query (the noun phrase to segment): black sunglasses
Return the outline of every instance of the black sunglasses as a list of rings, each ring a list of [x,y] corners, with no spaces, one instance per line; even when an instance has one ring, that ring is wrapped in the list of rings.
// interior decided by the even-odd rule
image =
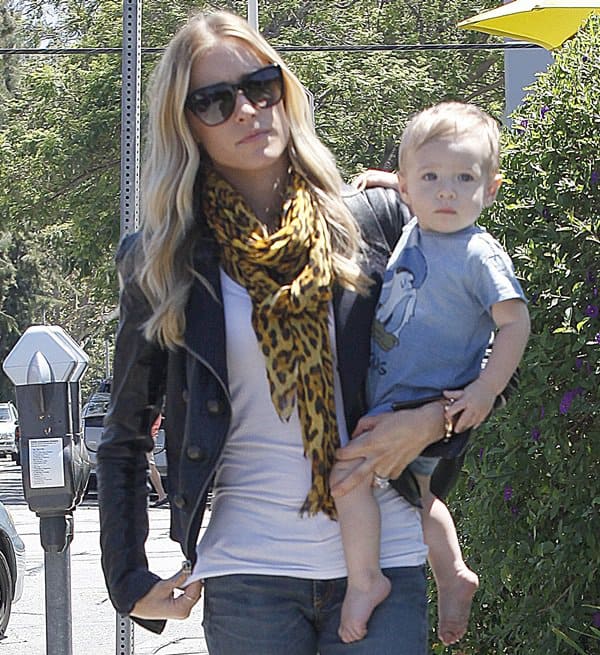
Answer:
[[[256,108],[266,108],[276,105],[283,98],[284,85],[282,71],[279,65],[271,64],[242,77],[239,83],[233,84],[223,82],[199,88],[191,92],[187,97],[185,107],[189,110],[207,126],[215,126],[223,123],[229,119],[234,112],[239,91],[242,91],[247,100]]]

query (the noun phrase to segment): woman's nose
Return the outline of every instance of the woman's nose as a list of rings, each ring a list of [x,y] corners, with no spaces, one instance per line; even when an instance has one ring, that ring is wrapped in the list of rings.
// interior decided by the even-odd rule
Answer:
[[[254,116],[256,113],[256,107],[248,99],[244,93],[243,90],[239,89],[237,94],[236,99],[235,115],[237,120],[242,120],[249,115]]]

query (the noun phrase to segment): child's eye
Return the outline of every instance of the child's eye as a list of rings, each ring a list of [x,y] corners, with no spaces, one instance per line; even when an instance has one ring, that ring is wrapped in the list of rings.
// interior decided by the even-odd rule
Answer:
[[[474,176],[472,174],[468,173],[462,173],[458,175],[458,180],[462,182],[470,182],[474,180]]]
[[[433,181],[437,180],[437,176],[436,173],[432,172],[428,172],[423,174],[422,179],[426,181]]]

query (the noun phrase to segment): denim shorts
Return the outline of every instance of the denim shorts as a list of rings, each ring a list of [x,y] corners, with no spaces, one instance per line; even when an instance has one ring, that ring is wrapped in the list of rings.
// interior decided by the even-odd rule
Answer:
[[[432,475],[440,459],[439,457],[434,457],[418,456],[408,466],[409,470],[415,475],[425,476],[428,477]]]
[[[207,578],[204,588],[204,632],[210,655],[343,655],[426,655],[428,632],[425,571],[423,566],[384,569],[384,573],[392,582],[392,592],[374,611],[368,623],[368,634],[363,640],[349,644],[342,643],[337,634],[347,578],[328,580],[315,580],[278,576],[242,574]]]

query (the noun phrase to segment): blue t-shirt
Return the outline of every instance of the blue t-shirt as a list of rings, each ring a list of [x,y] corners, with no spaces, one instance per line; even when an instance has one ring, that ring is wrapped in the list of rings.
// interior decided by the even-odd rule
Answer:
[[[406,227],[388,262],[374,321],[371,340],[371,358],[367,382],[367,401],[371,413],[390,411],[392,402],[414,400],[441,393],[445,389],[461,388],[479,376],[483,357],[495,325],[491,315],[491,306],[504,300],[525,298],[509,257],[498,242],[482,227],[474,225],[454,233],[442,233],[421,230],[414,218]]]

